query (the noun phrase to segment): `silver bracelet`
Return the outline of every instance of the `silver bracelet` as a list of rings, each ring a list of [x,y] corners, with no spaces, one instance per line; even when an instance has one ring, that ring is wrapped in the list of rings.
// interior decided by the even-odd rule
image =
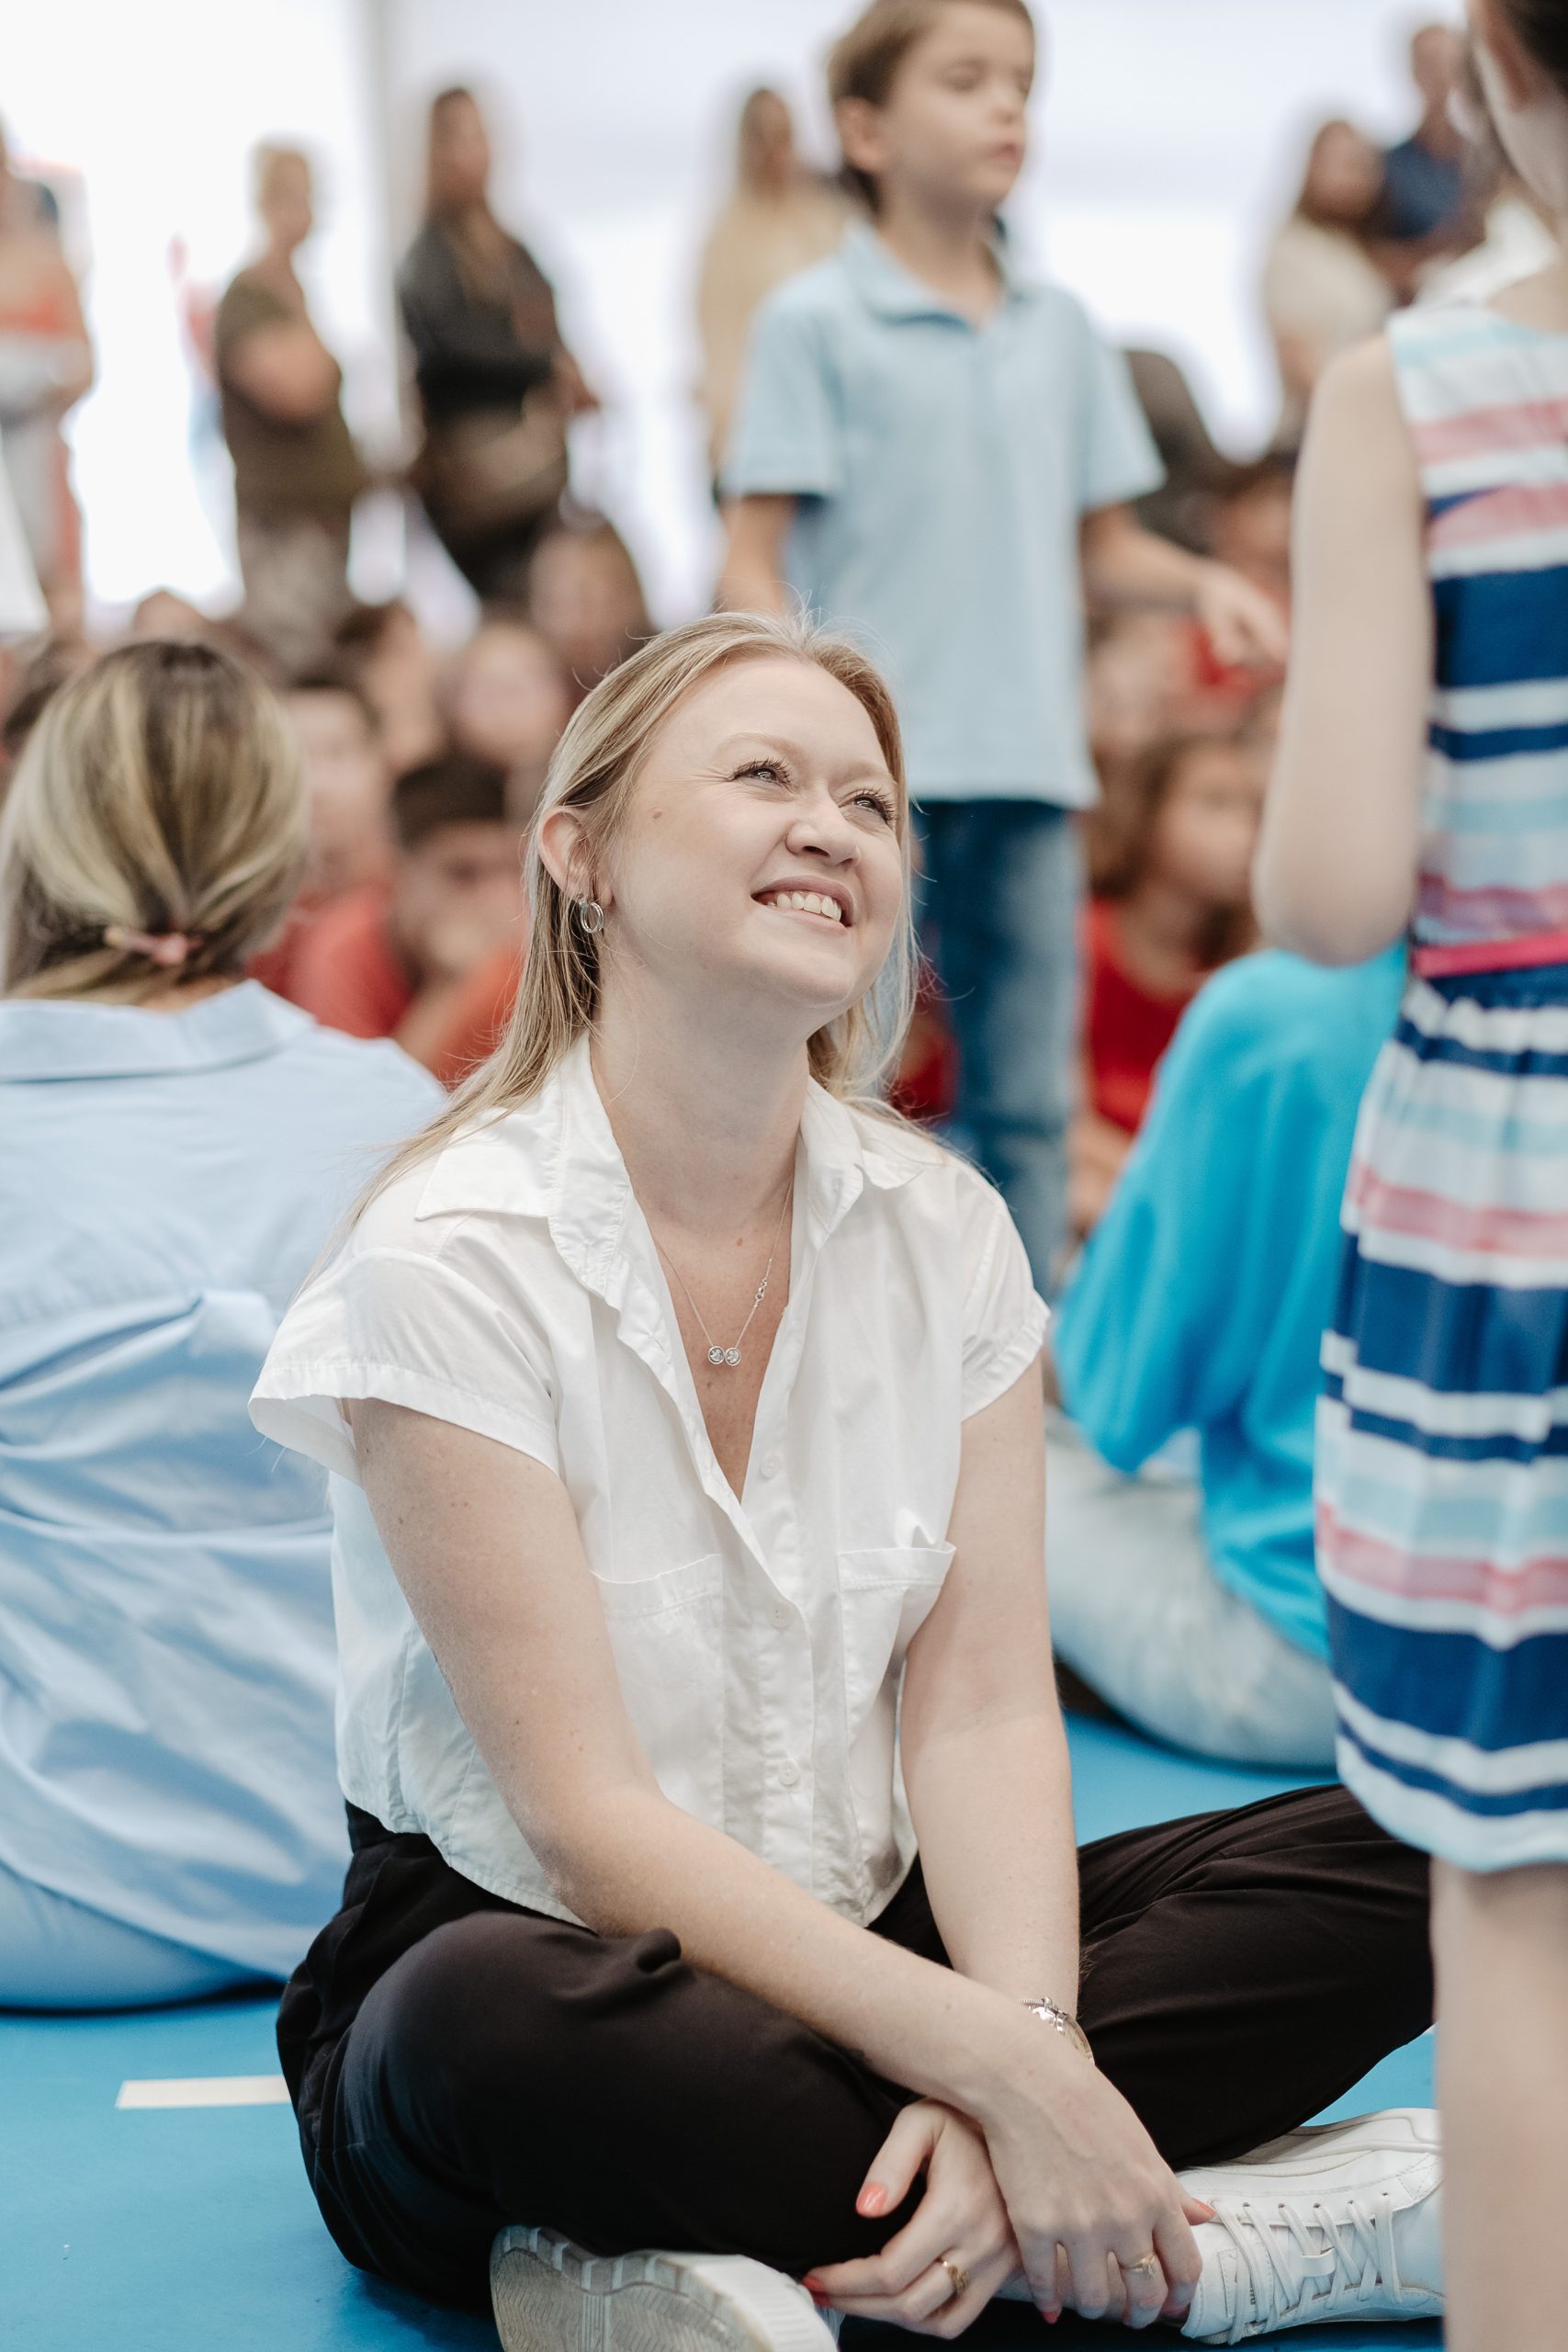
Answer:
[[[1021,2005],[1033,2016],[1051,2027],[1091,2064],[1095,2063],[1089,2040],[1077,2018],[1047,1996],[1023,2001]]]

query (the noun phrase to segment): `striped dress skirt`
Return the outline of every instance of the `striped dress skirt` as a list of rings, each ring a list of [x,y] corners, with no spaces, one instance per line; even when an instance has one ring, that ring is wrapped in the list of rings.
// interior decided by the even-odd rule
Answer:
[[[1319,1559],[1328,1600],[1342,1778],[1377,1819],[1397,1837],[1471,1871],[1568,1860],[1568,965],[1414,981],[1363,1101],[1345,1204],[1345,1248],[1334,1319],[1325,1341],[1317,1458]]]

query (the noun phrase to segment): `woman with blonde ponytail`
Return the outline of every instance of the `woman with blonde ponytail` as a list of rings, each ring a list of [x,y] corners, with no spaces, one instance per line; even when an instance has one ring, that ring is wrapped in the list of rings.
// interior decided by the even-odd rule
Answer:
[[[1392,2168],[1387,2146],[1333,2135],[1178,2181],[1171,2164],[1232,2155],[1299,2123],[1428,2015],[1421,1871],[1333,1791],[1076,1850],[1043,1584],[1042,1306],[1002,1201],[975,1171],[875,1103],[908,1011],[908,809],[897,723],[884,684],[860,653],[800,624],[728,614],[668,632],[596,686],[565,732],[534,824],[531,954],[509,1030],[492,1059],[389,1168],[286,1318],[252,1404],[257,1426],[334,1473],[342,1774],[354,1850],[343,1903],[284,1996],[278,2041],[321,2211],[347,2257],[429,2298],[493,2307],[506,2347],[829,2352],[813,2302],[954,2335],[999,2291],[1230,2335],[1241,2278],[1267,2278],[1273,2324],[1308,2245],[1314,2313],[1406,2310],[1397,2275],[1371,2295],[1351,2210]],[[1273,2256],[1235,2251],[1269,2188],[1307,2214]],[[1406,2144],[1387,2211],[1420,2222],[1431,2165]],[[1079,1870],[1095,1968],[1079,1998]],[[1214,1871],[1227,1888],[1221,1911],[1191,1898]]]
[[[425,1115],[436,1090],[398,1050],[327,1033],[242,976],[246,959],[281,920],[296,888],[306,840],[299,759],[273,696],[226,655],[195,645],[145,641],[100,659],[51,699],[15,773],[0,822],[0,2006],[91,2007],[186,1999],[239,1981],[287,1975],[332,1896],[344,1853],[333,1768],[328,1532],[318,1476],[264,1458],[244,1403],[285,1305],[377,1155]]]

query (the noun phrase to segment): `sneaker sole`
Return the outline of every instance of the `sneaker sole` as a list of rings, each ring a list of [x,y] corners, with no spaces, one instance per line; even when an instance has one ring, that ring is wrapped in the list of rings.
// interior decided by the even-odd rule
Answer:
[[[550,2231],[513,2225],[497,2235],[490,2262],[494,2316],[504,2352],[833,2352],[833,2337],[802,2292],[777,2272],[749,2258],[643,2252],[615,2257],[592,2256]]]

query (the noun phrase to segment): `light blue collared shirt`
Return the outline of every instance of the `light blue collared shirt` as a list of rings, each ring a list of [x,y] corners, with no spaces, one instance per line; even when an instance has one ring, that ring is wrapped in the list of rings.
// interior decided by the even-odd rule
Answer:
[[[998,245],[1004,298],[979,327],[901,266],[869,228],[854,227],[836,254],[775,290],[758,313],[722,487],[728,495],[792,494],[800,502],[786,556],[790,582],[818,618],[851,631],[890,676],[903,725],[910,786],[919,799],[1021,798],[1081,808],[1098,797],[1084,720],[1080,525],[1084,514],[1156,488],[1163,472],[1125,366],[1066,288],[1021,280]]]
[[[129,1924],[257,1971],[287,1974],[339,1901],[347,1848],[333,1757],[330,1522],[321,1474],[298,1455],[279,1456],[254,1432],[246,1403],[286,1306],[385,1150],[425,1122],[443,1098],[436,1083],[393,1046],[346,1038],[249,982],[174,1014],[73,1002],[0,1001],[0,1861],[25,1878]]]

